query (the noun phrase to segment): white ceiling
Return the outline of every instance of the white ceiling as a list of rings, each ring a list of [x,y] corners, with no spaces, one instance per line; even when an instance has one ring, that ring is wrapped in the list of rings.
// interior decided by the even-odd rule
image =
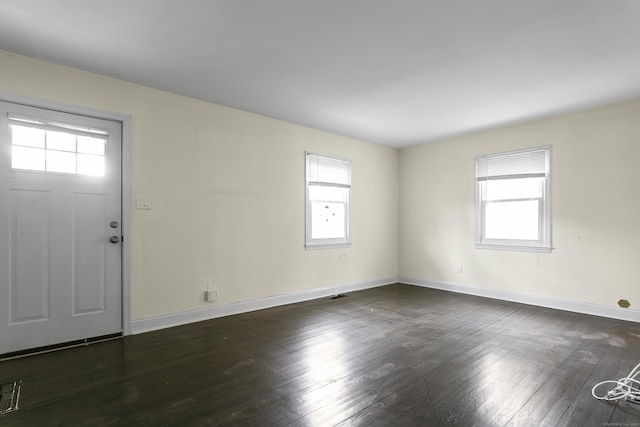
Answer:
[[[402,147],[511,123],[640,97],[640,0],[161,0],[0,0],[0,49],[6,50],[243,110],[392,147]]]

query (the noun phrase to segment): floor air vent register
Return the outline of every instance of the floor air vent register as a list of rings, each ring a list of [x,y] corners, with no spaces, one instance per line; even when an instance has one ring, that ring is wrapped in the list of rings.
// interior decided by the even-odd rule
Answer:
[[[14,411],[18,410],[19,399],[20,393],[20,382],[14,382],[12,383],[4,384],[0,385],[0,415]]]

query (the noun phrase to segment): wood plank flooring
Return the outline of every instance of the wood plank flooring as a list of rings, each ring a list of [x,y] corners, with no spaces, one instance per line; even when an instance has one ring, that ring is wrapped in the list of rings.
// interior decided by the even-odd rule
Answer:
[[[0,362],[0,384],[21,380],[20,409],[0,416],[0,426],[215,426],[220,425],[337,426],[640,426],[640,405],[628,402],[608,403],[592,398],[591,387],[602,380],[624,377],[640,360],[640,324],[608,319],[397,284],[348,294],[342,299],[322,299],[222,318],[24,358]]]

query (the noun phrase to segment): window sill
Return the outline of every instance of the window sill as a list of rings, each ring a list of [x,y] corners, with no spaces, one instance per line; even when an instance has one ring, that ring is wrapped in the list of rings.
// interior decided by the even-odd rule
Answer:
[[[492,244],[482,243],[476,243],[475,246],[478,249],[500,250],[515,251],[533,252],[542,253],[550,253],[553,248],[551,247],[535,247],[531,246],[509,245]]]
[[[305,247],[308,250],[326,249],[339,248],[347,248],[351,247],[351,243],[337,243],[323,244],[317,243],[315,244],[306,244]]]

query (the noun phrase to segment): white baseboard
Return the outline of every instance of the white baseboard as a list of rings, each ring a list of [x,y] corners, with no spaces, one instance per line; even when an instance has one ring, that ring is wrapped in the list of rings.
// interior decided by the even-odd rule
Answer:
[[[631,309],[620,308],[569,300],[515,292],[475,287],[453,283],[419,279],[400,276],[398,281],[402,283],[425,287],[478,296],[509,301],[567,311],[615,319],[636,322],[640,322],[640,311]]]
[[[133,320],[131,327],[132,334],[136,334],[205,320],[263,309],[321,298],[343,293],[382,286],[399,282],[397,275],[386,278],[349,283],[327,288],[317,289],[290,294],[269,297],[220,305],[181,312],[155,316],[151,316]]]

